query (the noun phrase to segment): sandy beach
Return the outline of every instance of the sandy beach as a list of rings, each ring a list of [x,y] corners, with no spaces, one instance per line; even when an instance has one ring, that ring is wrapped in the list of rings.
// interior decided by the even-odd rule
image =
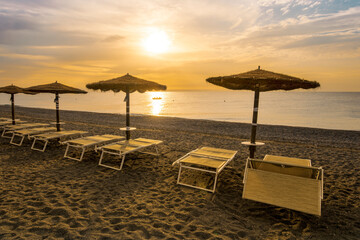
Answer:
[[[253,201],[242,199],[244,165],[248,154],[248,149],[239,143],[250,138],[250,124],[149,116],[131,116],[131,125],[138,129],[132,132],[132,138],[141,137],[165,141],[159,147],[161,154],[160,158],[138,153],[130,154],[121,172],[98,166],[99,154],[93,151],[86,152],[83,162],[79,162],[63,158],[65,145],[51,144],[44,153],[31,150],[29,140],[20,147],[9,144],[9,139],[0,138],[0,239],[360,239],[360,185],[359,180],[360,152],[360,132],[279,126],[260,125],[256,139],[263,141],[266,145],[257,149],[256,158],[263,158],[265,154],[269,154],[312,159],[312,166],[322,166],[324,170],[324,198],[322,202],[322,216],[318,217]],[[232,168],[226,169],[221,173],[215,194],[182,186],[176,184],[178,166],[171,166],[174,161],[188,152],[202,146],[219,147],[238,151]],[[116,114],[105,114],[86,112],[63,111],[60,114],[60,119],[66,123],[64,128],[88,131],[91,134],[112,134],[125,135],[118,128],[125,126],[125,116]],[[16,117],[29,122],[53,122],[55,118],[55,110],[16,107]],[[0,117],[7,117],[11,115],[9,105],[0,105]]]

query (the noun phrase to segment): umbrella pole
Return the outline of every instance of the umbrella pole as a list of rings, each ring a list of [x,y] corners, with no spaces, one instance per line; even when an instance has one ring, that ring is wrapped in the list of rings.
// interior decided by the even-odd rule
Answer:
[[[130,125],[130,95],[129,91],[126,91],[126,128],[127,126],[126,135],[126,140],[129,140],[130,138],[130,129],[129,131]]]
[[[251,144],[255,144],[256,138],[257,122],[258,114],[259,96],[260,91],[259,90],[259,85],[258,83],[255,87],[254,104],[253,111],[253,115],[251,133]],[[254,158],[256,149],[256,146],[249,146],[250,154],[250,158]]]
[[[11,99],[10,97],[11,102],[12,116],[12,125],[15,125],[15,111],[14,98],[14,94],[11,94]]]
[[[59,112],[59,95],[56,91],[55,96],[55,100],[54,100],[56,104],[56,125],[57,131],[60,131],[60,127]]]

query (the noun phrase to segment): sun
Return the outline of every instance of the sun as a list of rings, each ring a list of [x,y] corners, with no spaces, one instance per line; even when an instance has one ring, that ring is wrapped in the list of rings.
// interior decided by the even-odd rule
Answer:
[[[161,30],[152,30],[148,36],[143,41],[143,46],[148,53],[159,54],[164,53],[168,51],[171,44],[171,42],[166,32],[165,32]]]

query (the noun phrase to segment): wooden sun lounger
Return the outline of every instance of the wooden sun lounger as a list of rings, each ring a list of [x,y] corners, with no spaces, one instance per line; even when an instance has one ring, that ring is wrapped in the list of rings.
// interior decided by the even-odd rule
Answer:
[[[43,133],[47,132],[56,131],[56,128],[54,127],[37,127],[39,128],[34,128],[17,130],[13,131],[13,134],[10,141],[10,144],[21,146],[25,137],[29,137],[28,138],[32,135]],[[20,142],[15,142],[15,139],[18,135],[21,139]]]
[[[116,170],[121,170],[127,154],[134,152],[140,152],[141,149],[147,148],[154,147],[156,153],[146,152],[141,152],[143,153],[159,156],[157,145],[161,144],[164,141],[141,138],[136,138],[138,139],[131,140],[127,140],[110,144],[96,148],[99,150],[103,150],[102,151],[98,165]],[[113,166],[108,165],[103,163],[105,153],[116,155],[120,157],[122,157],[120,165],[118,168]]]
[[[61,140],[62,139],[82,136],[87,133],[86,131],[70,130],[63,130],[61,131],[50,132],[34,135],[29,136],[30,139],[34,139],[31,148],[33,150],[35,150],[43,152],[45,151],[47,146],[50,140],[57,139]],[[44,144],[42,148],[36,148],[35,144],[37,143],[35,142],[43,142]]]
[[[0,118],[0,122],[12,122],[12,118]],[[19,121],[21,119],[15,119],[15,121]]]
[[[3,128],[4,128],[4,126],[10,125],[13,123],[10,121],[0,121],[0,127]]]
[[[178,184],[190,187],[207,191],[214,193],[216,189],[216,187],[218,176],[221,172],[234,158],[237,152],[237,151],[230,150],[217,148],[207,147],[202,147],[188,153],[184,156],[174,162],[173,165],[177,163],[180,165],[179,170],[178,176],[177,183]],[[181,177],[181,173],[183,168],[188,169],[214,174],[214,183],[212,189],[205,188],[197,186],[184,183],[180,181]]]
[[[69,140],[61,143],[67,145],[64,157],[67,158],[79,161],[82,161],[85,151],[89,148],[94,147],[95,152],[96,151],[98,146],[100,146],[116,141],[123,140],[124,138],[123,136],[104,134],[106,135],[100,135],[90,136]],[[79,158],[68,156],[68,153],[70,148],[80,149],[82,150],[81,154]]]
[[[0,128],[4,128],[4,126],[11,125],[12,125],[12,120],[4,120],[0,121]],[[26,121],[22,121],[18,119],[16,119],[16,123],[17,125],[19,124],[26,123]]]
[[[267,155],[263,160],[251,159],[247,159],[244,176],[244,181],[243,198],[265,203],[320,216],[321,214],[321,200],[323,197],[323,169],[320,167],[312,167],[309,159],[290,158],[286,157]]]
[[[41,123],[23,123],[25,124],[10,125],[6,125],[3,130],[2,137],[9,138],[11,138],[13,132],[19,130],[32,128],[39,127],[49,126],[49,124]],[[8,134],[11,133],[11,136],[5,134]]]

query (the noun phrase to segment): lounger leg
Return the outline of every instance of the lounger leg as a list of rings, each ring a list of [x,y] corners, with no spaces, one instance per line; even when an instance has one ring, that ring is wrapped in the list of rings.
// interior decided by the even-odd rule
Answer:
[[[64,158],[65,158],[69,157],[67,155],[69,148],[70,145],[68,143],[65,151]]]
[[[181,164],[180,164],[178,176],[177,180],[177,184],[179,184],[180,180],[181,172],[182,168]]]
[[[249,161],[249,157],[246,161],[244,175],[243,179],[243,183],[244,185],[247,179],[247,174],[248,170],[247,172]]]
[[[86,148],[83,148],[80,159],[78,160],[81,161],[82,161],[83,155],[84,157],[85,149]]]
[[[44,152],[48,143],[48,140],[43,141],[45,142],[43,148],[42,149],[40,148],[35,148],[35,145],[37,140],[35,137],[33,143],[31,147],[32,150],[36,150],[39,151]],[[39,141],[41,141],[40,139]]]
[[[214,194],[216,187],[218,175],[218,172],[216,172],[214,182],[213,191],[212,191]]]
[[[2,132],[1,137],[4,137],[6,131],[5,127]]]
[[[36,150],[34,148],[36,142],[36,138],[35,137],[31,147],[32,150]]]
[[[98,165],[102,166],[100,165],[102,165],[102,161],[104,153],[103,149],[100,156],[100,159]]]
[[[68,144],[67,143],[67,147],[65,151],[64,158],[67,158],[72,159],[78,161],[82,161],[82,159],[84,155],[86,149],[84,147],[82,148],[82,152],[80,158],[72,157],[71,157],[67,155],[70,147],[72,147],[76,148],[76,146]]]
[[[126,154],[125,153],[122,157],[122,160],[119,168],[118,168],[104,164],[103,165],[102,161],[104,158],[105,153],[108,153],[114,155],[120,156],[122,155],[120,151],[120,153],[116,153],[105,151],[102,148],[102,152],[100,157],[99,164],[97,165],[113,169],[114,170],[120,171],[122,169]]]
[[[10,144],[13,144],[13,140],[15,136],[15,134],[14,132],[10,140]]]
[[[13,133],[12,138],[11,136],[10,144],[17,145],[17,146],[21,146],[25,137],[24,135],[20,135]],[[18,143],[14,142],[16,136],[22,137],[21,138],[20,143]]]
[[[9,132],[11,133],[11,131],[6,131],[6,130],[5,128],[2,134],[2,137],[6,138],[10,138],[12,137],[5,134]]]
[[[122,158],[122,162],[121,163],[119,171],[120,170],[121,170],[123,166],[126,154],[124,154]]]
[[[42,152],[44,152],[46,148],[49,141],[47,140],[46,139],[44,146],[42,150]]]
[[[177,184],[198,189],[203,190],[214,193],[216,188],[217,179],[218,175],[221,171],[213,172],[215,171],[206,170],[192,167],[186,166],[182,166],[180,162],[179,172],[178,175]],[[214,186],[213,189],[208,189],[203,187],[199,187],[197,186],[184,183],[180,182],[182,168],[186,168],[200,171],[204,172],[213,173],[215,174]]]

